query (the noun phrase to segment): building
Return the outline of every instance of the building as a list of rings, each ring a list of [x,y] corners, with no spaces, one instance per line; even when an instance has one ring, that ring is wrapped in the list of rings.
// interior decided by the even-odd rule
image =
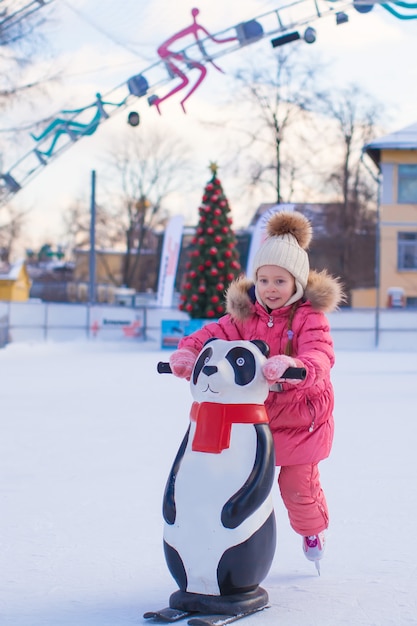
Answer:
[[[363,150],[373,161],[380,171],[379,241],[379,278],[376,297],[381,308],[390,307],[417,306],[417,123],[382,137],[366,145]]]
[[[27,301],[29,297],[31,282],[24,260],[20,260],[12,265],[6,267],[2,270],[0,270],[0,300],[5,301]]]

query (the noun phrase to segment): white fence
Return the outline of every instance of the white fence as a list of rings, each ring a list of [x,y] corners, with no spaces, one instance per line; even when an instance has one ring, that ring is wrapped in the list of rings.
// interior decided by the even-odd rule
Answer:
[[[163,320],[185,320],[189,317],[175,308],[157,308],[154,303],[134,308],[121,306],[49,303],[30,301],[25,303],[9,302],[0,302],[0,346],[8,342],[41,341],[68,341],[89,339],[131,342],[148,342],[150,347],[161,347],[161,324]],[[376,348],[382,350],[417,351],[417,309],[393,309],[377,311],[370,309],[343,309],[328,316],[336,349],[347,350],[368,350]]]

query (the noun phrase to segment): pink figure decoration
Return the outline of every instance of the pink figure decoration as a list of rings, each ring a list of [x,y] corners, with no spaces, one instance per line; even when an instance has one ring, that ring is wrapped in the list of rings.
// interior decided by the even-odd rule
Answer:
[[[170,49],[171,44],[189,35],[193,35],[202,53],[205,60],[213,65],[218,71],[223,72],[206,53],[199,38],[199,32],[203,33],[215,43],[224,43],[237,40],[237,37],[219,39],[211,35],[204,27],[197,23],[196,18],[200,11],[194,7],[191,12],[193,19],[193,23],[172,36],[159,46],[157,50],[158,54],[167,66],[168,71],[172,77],[177,76],[181,78],[181,83],[178,85],[162,98],[154,97],[151,102],[157,109],[160,114],[159,105],[168,98],[185,87],[190,82],[185,74],[174,62],[174,60],[184,62],[189,68],[198,69],[201,73],[197,81],[180,103],[185,114],[185,102],[197,88],[207,74],[207,70],[203,64],[195,60],[189,59],[183,52],[175,52]]]

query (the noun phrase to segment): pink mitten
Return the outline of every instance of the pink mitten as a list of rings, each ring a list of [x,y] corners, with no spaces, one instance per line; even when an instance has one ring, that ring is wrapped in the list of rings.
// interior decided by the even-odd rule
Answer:
[[[298,365],[296,361],[291,357],[284,355],[276,355],[269,358],[263,367],[263,373],[269,384],[271,385],[277,382],[281,381],[282,376],[289,367],[297,367]],[[283,379],[283,381],[295,384],[301,382],[301,380],[295,379]]]
[[[196,351],[190,348],[181,348],[172,353],[169,360],[172,372],[175,376],[189,380],[198,354]]]

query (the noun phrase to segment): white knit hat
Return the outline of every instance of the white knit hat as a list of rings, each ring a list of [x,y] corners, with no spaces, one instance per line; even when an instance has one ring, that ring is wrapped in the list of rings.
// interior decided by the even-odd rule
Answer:
[[[263,243],[255,255],[253,265],[253,277],[256,285],[258,268],[265,265],[274,265],[284,268],[294,276],[296,287],[296,291],[286,304],[291,304],[302,298],[307,284],[310,269],[308,256],[306,251],[312,238],[312,229],[311,224],[305,216],[298,212],[281,211],[274,214],[269,220],[266,227],[268,237]]]

